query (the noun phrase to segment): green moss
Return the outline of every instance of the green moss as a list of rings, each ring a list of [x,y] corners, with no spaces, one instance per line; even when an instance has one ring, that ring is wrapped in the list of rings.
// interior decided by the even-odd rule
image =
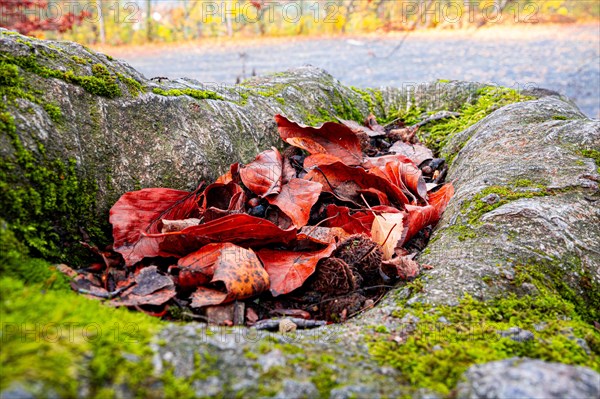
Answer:
[[[600,172],[600,151],[596,150],[585,149],[578,152],[582,155],[582,156],[593,159],[597,167],[597,170],[599,174]]]
[[[121,96],[121,91],[116,81],[116,76],[112,75],[104,64],[96,64],[92,66],[92,76],[82,75],[77,75],[73,70],[63,71],[47,67],[40,64],[34,55],[26,56],[9,56],[3,53],[2,57],[3,63],[15,65],[27,71],[35,74],[44,78],[57,78],[80,86],[92,94],[113,98]]]
[[[109,308],[74,293],[50,289],[44,284],[32,284],[24,285],[22,281],[4,275],[0,279],[0,289],[3,293],[0,308],[3,323],[2,350],[0,358],[4,377],[0,380],[0,390],[6,389],[11,383],[20,382],[25,386],[35,386],[38,382],[51,389],[60,397],[76,397],[79,383],[84,378],[89,381],[90,397],[100,397],[107,393],[105,386],[122,384],[141,397],[152,393],[148,389],[154,379],[149,371],[152,367],[149,340],[160,324],[141,313],[135,313],[122,309]],[[47,392],[39,395],[47,396]]]
[[[488,302],[480,302],[466,296],[456,307],[417,304],[394,313],[395,317],[401,318],[410,313],[420,319],[415,331],[398,343],[391,338],[399,332],[393,331],[388,334],[381,334],[369,339],[370,353],[382,364],[400,369],[402,380],[416,389],[426,388],[448,396],[462,374],[470,365],[519,356],[587,366],[600,371],[600,354],[597,345],[599,334],[593,327],[583,321],[572,304],[549,291],[540,296],[519,298],[512,296]],[[501,337],[496,331],[504,331],[516,326],[534,332],[535,340],[518,342],[506,337]],[[577,343],[574,337],[586,339],[593,351],[589,354]],[[450,324],[445,324],[438,321],[442,315]],[[546,323],[540,332],[535,329],[542,323]],[[408,326],[398,326],[400,332]]]
[[[350,86],[350,89],[360,95],[360,96],[367,105],[370,113],[374,113],[375,109],[375,103],[372,95],[370,91],[358,88],[359,87]]]
[[[116,74],[120,81],[122,81],[127,87],[129,91],[132,96],[136,97],[143,93],[145,93],[146,89],[145,88],[141,83],[134,79],[119,73]]]
[[[569,118],[565,116],[561,115],[556,115],[552,116],[552,119],[555,120],[568,120]]]
[[[469,200],[464,201],[461,206],[461,212],[455,223],[447,229],[454,232],[459,240],[462,241],[478,236],[474,228],[482,225],[480,220],[483,215],[492,211],[507,203],[524,198],[530,198],[547,196],[556,193],[552,190],[548,189],[542,184],[533,182],[526,179],[521,179],[510,183],[508,186],[491,186],[483,189]],[[481,199],[493,194],[498,196],[497,202],[492,203],[487,203]]]
[[[214,91],[204,90],[199,90],[187,88],[185,89],[176,89],[164,90],[160,88],[155,88],[151,91],[155,94],[166,96],[179,96],[186,95],[199,100],[207,99],[220,100],[224,99]]]
[[[0,62],[0,86],[17,86],[21,84],[21,79],[19,75],[19,71],[17,66],[4,62]]]
[[[57,105],[50,103],[44,103],[43,107],[52,121],[56,123],[60,123],[62,120],[62,113],[61,109]]]
[[[0,63],[0,94],[5,100],[0,105],[0,133],[12,147],[13,156],[5,158],[0,165],[0,206],[3,210],[3,217],[10,231],[37,256],[57,260],[69,259],[71,264],[78,261],[75,248],[65,248],[62,243],[71,243],[79,241],[81,237],[80,229],[84,229],[94,238],[105,237],[96,220],[95,205],[97,186],[92,180],[84,179],[77,173],[75,160],[49,159],[42,144],[37,142],[37,152],[27,149],[16,129],[14,118],[9,111],[9,107],[17,107],[16,98],[22,98],[42,106],[54,122],[59,122],[63,119],[60,108],[52,103],[44,102],[41,96],[35,95],[24,85],[16,65],[4,62]]]
[[[77,56],[72,56],[71,59],[76,63],[80,65],[87,65],[92,61],[88,59],[87,59]]]
[[[473,103],[466,103],[459,111],[461,115],[458,117],[453,117],[429,123],[421,127],[418,134],[420,139],[438,155],[441,151],[453,136],[471,126],[485,117],[497,109],[512,103],[533,99],[533,97],[524,96],[515,90],[502,87],[485,87],[478,90],[477,95],[477,100]],[[413,107],[406,112],[399,115],[407,125],[413,125],[421,120],[420,116],[425,110]],[[447,161],[451,162],[454,154],[445,154]]]

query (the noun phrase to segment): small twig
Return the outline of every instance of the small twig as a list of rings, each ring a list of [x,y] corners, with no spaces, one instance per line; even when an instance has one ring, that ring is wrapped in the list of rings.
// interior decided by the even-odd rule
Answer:
[[[108,299],[112,299],[120,294],[124,291],[133,286],[133,285],[137,283],[135,281],[125,286],[117,289],[111,292],[104,293],[94,292],[91,291],[83,288],[78,288],[77,291],[78,293],[82,294],[95,296],[101,298]]]

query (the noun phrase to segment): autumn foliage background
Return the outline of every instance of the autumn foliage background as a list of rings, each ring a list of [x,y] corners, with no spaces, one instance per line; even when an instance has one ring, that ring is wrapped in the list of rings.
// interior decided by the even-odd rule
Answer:
[[[468,9],[463,1],[414,0],[398,1],[376,0],[299,0],[295,1],[235,0],[214,1],[210,0],[132,1],[59,1],[31,0],[24,1],[0,0],[0,26],[43,38],[71,40],[86,44],[121,45],[194,41],[212,38],[256,38],[278,36],[315,36],[353,34],[374,32],[381,33],[419,29],[459,29],[502,24],[529,23],[565,23],[597,21],[600,15],[598,2],[570,0],[483,0],[469,3]],[[455,7],[461,7],[459,19]]]

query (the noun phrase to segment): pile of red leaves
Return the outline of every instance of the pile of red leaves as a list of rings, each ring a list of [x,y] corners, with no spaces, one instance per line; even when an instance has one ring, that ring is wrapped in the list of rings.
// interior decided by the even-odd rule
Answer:
[[[114,241],[113,250],[97,251],[104,261],[76,274],[72,284],[75,290],[95,297],[108,298],[111,305],[133,307],[160,316],[168,315],[169,307],[194,318],[206,317],[216,306],[235,302],[238,310],[241,302],[243,315],[235,322],[251,324],[274,315],[288,315],[309,319],[342,320],[371,305],[397,280],[413,278],[419,271],[419,265],[411,259],[426,245],[430,227],[437,222],[454,192],[452,184],[439,185],[445,174],[445,164],[416,140],[415,128],[385,129],[370,115],[364,126],[348,121],[326,123],[319,128],[301,126],[277,114],[276,120],[281,138],[290,146],[282,154],[275,148],[263,151],[248,165],[233,164],[228,172],[213,183],[190,192],[164,188],[152,188],[126,193],[115,203],[110,212]],[[216,321],[231,323],[234,318],[226,316]]]

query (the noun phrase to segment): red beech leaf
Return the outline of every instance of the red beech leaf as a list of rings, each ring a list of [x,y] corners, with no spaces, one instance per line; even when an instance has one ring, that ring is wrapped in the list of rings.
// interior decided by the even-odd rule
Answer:
[[[230,302],[236,299],[243,299],[258,295],[269,288],[269,276],[256,255],[251,249],[247,249],[228,243],[218,243],[213,250],[219,254],[214,265],[214,273],[211,283],[222,283],[225,287],[226,292],[224,296],[218,294],[211,289],[207,290],[201,286],[192,296],[192,307],[200,307]]]
[[[199,195],[198,190],[191,192],[162,188],[149,188],[124,194],[113,206],[110,211],[109,221],[113,226],[114,250],[122,255],[127,266],[131,266],[145,257],[146,252],[152,253],[156,251],[156,243],[143,237],[142,233],[158,233],[161,229],[161,219],[184,219],[199,216],[199,210],[197,202]]]
[[[332,204],[327,206],[326,213],[327,220],[324,224],[331,228],[340,227],[349,234],[366,234],[370,236],[371,226],[374,216],[372,212],[362,211],[356,212],[352,215],[350,215],[350,209],[347,207]]]
[[[360,167],[351,167],[339,162],[327,165],[323,165],[309,171],[303,178],[323,184],[323,191],[332,193],[341,200],[353,202],[357,204],[364,204],[357,190],[373,188],[385,193],[390,200],[396,203],[400,207],[409,202],[407,198],[402,192],[401,189],[384,177],[369,173]]]
[[[310,155],[304,159],[303,167],[307,170],[312,169],[317,166],[326,165],[332,164],[338,162],[342,162],[341,159],[333,155],[325,153],[319,154]]]
[[[315,128],[301,125],[290,121],[282,115],[275,115],[279,133],[283,140],[299,148],[304,149],[311,154],[326,153],[340,158],[342,162],[348,165],[360,165],[363,159],[363,155],[358,137],[351,129],[344,125],[332,122],[328,122],[324,124],[319,128]]]
[[[276,195],[267,197],[267,201],[271,204],[276,206],[291,219],[296,229],[306,225],[310,217],[310,212],[312,207],[317,201],[321,192],[322,187],[321,183],[308,181],[303,179],[293,178],[285,185],[281,189],[280,193]]]
[[[153,252],[147,252],[142,255],[146,257],[164,256],[180,257],[188,254],[211,242],[228,242],[245,246],[260,246],[274,243],[287,244],[296,238],[296,229],[284,230],[267,220],[242,213],[229,215],[197,226],[192,226],[178,232],[148,235],[146,239],[155,241],[155,247],[149,249]]]
[[[395,186],[401,189],[408,189],[410,193],[424,201],[427,201],[427,187],[421,171],[410,159],[403,157],[403,160],[393,160],[388,162],[384,165],[369,169],[370,172],[379,176],[384,176]]]
[[[208,283],[212,280],[214,273],[214,267],[220,255],[219,250],[222,244],[218,243],[212,243],[206,245],[200,249],[178,260],[177,267],[179,268],[178,283],[179,287],[186,289],[191,289]]]
[[[241,179],[244,184],[250,191],[263,198],[271,194],[278,194],[281,189],[281,185],[283,166],[283,160],[281,155],[277,149],[273,148],[262,152],[256,157],[254,161],[243,167],[239,171]]]
[[[298,240],[308,240],[318,244],[326,245],[339,243],[343,241],[351,235],[343,229],[339,227],[303,226],[298,233]]]
[[[309,252],[305,251],[299,252],[281,250],[263,249],[257,252],[258,256],[263,263],[271,281],[271,285],[270,289],[273,296],[277,296],[286,294],[302,286],[306,279],[313,274],[320,259],[330,256],[337,246],[332,244],[321,250]]]
[[[422,229],[426,226],[436,224],[439,220],[447,205],[454,194],[454,189],[452,183],[447,183],[434,193],[429,194],[429,205],[423,206],[417,206],[407,205],[406,208],[408,212],[407,223],[407,232],[401,245],[407,242]]]

